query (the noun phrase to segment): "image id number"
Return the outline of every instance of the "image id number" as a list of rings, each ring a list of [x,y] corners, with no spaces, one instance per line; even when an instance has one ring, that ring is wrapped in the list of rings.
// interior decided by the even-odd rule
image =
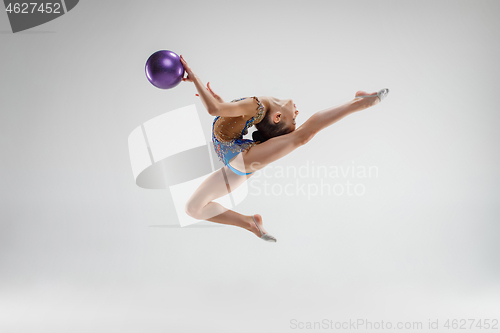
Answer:
[[[60,9],[62,4],[58,3],[39,3],[41,4],[35,3],[9,3],[5,12],[19,14],[17,13],[26,14],[35,13],[56,14],[61,14]]]

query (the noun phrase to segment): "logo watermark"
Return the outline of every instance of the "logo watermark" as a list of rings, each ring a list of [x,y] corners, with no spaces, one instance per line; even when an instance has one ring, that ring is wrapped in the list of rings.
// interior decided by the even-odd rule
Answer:
[[[275,166],[269,165],[260,170],[255,173],[250,184],[250,194],[258,196],[279,196],[283,195],[290,196],[306,196],[308,200],[315,196],[363,196],[366,192],[366,186],[363,180],[379,177],[379,170],[377,166],[356,165],[353,160],[350,165],[344,166],[330,165],[332,166],[320,165],[316,165],[314,161],[307,160],[304,165]],[[279,178],[288,180],[283,184],[275,182]]]
[[[499,330],[499,320],[495,318],[467,318],[429,319],[426,321],[397,321],[375,320],[361,319],[351,319],[343,321],[338,321],[329,319],[325,319],[314,321],[304,321],[292,318],[289,322],[289,328],[295,330],[339,330],[343,331],[350,330],[381,330],[385,331],[390,330],[398,331],[403,330],[409,330],[413,331],[422,330],[443,330],[450,331],[459,330],[461,331],[474,329],[485,330]]]
[[[14,33],[29,29],[36,26],[46,23],[59,17],[65,14],[74,8],[78,4],[79,0],[54,0],[50,1],[30,0],[26,1],[18,0],[4,0],[5,10],[8,16],[12,31]]]

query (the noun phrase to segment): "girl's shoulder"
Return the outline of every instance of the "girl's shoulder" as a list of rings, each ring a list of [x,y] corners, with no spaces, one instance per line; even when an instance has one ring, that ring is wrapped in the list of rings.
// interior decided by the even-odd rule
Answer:
[[[259,123],[264,117],[266,113],[269,108],[269,98],[266,96],[259,96],[261,97],[254,96],[253,98],[257,104],[256,113],[251,120],[251,122],[250,126]]]
[[[254,111],[250,114],[241,117],[246,120],[250,121],[252,123],[257,123],[261,121],[270,107],[270,96],[253,96],[251,97],[244,97],[236,99],[231,100],[231,103],[238,102],[244,100],[252,100],[255,107]]]
[[[266,111],[270,109],[270,103],[271,97],[269,96],[258,96],[260,97],[255,97],[260,105],[264,108],[265,112]]]

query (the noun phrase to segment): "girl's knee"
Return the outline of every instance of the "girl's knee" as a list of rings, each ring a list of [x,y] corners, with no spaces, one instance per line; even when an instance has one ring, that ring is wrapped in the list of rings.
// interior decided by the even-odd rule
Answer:
[[[193,201],[189,200],[188,201],[185,206],[185,210],[186,214],[196,219],[198,219],[199,213],[200,210],[198,205],[196,205]]]

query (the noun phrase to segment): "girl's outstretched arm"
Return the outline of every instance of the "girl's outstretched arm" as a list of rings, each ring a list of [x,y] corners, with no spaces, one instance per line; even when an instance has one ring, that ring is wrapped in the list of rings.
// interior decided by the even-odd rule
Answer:
[[[193,82],[206,109],[211,116],[224,116],[228,117],[245,116],[253,116],[256,112],[257,106],[252,99],[247,99],[232,103],[226,103],[212,91],[209,85],[205,86],[199,77],[194,73],[185,60],[181,54],[181,61],[188,76],[182,80],[184,81]]]
[[[209,90],[204,85],[198,76],[194,73],[185,60],[181,54],[181,62],[187,74],[187,77],[183,78],[183,81],[192,82],[194,83],[196,88],[205,107],[210,114],[212,114],[214,110],[218,109],[221,102],[215,98]]]

